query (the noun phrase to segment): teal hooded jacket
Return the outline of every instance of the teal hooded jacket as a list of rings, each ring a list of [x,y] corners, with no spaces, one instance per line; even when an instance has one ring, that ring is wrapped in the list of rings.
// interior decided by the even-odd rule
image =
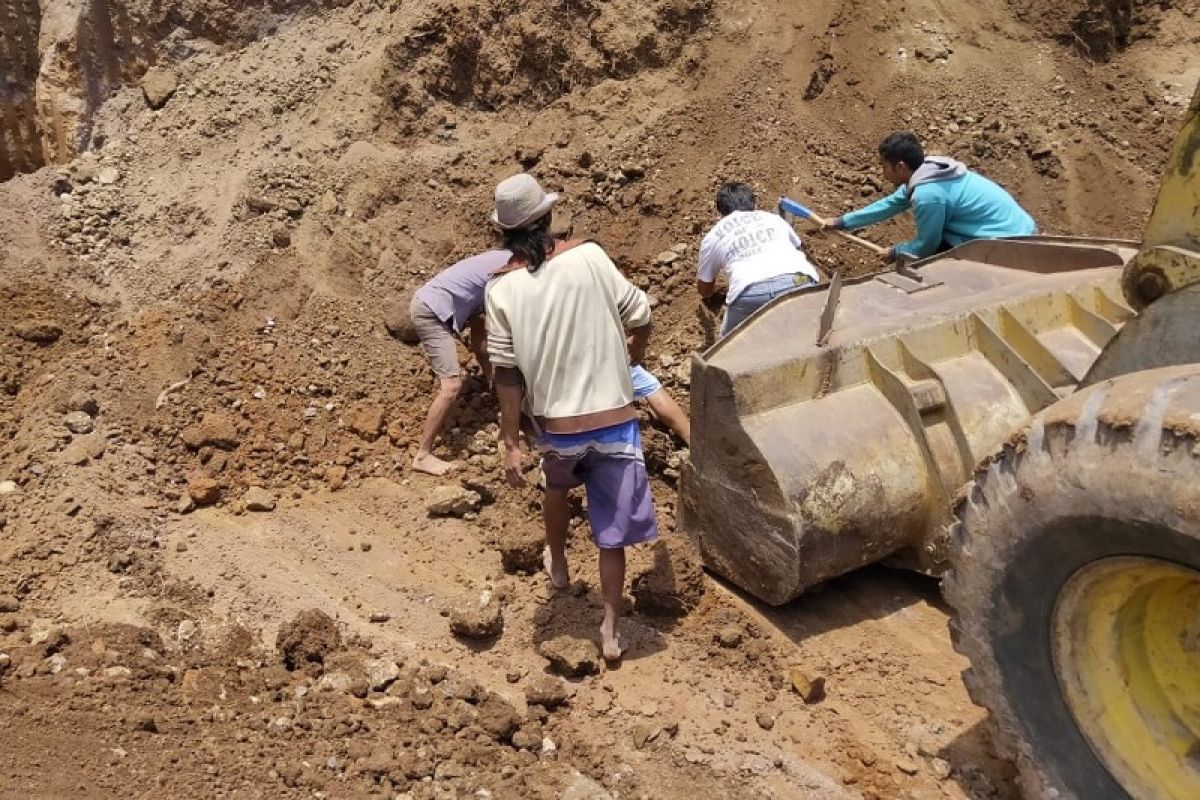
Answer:
[[[883,199],[841,217],[842,225],[848,229],[856,229],[887,220],[911,207],[916,221],[916,234],[914,238],[896,245],[895,252],[917,258],[924,258],[938,251],[943,242],[955,246],[974,239],[1035,234],[1037,228],[1034,220],[1003,188],[987,178],[969,170],[961,162],[945,157],[927,157],[908,183]]]

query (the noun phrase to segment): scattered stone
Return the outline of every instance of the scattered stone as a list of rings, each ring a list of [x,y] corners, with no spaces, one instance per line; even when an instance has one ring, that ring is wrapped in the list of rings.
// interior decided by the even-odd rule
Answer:
[[[735,624],[730,623],[722,627],[716,634],[716,640],[721,647],[728,648],[736,648],[742,643],[743,637],[743,632],[741,628]]]
[[[430,494],[426,502],[427,512],[432,516],[448,516],[461,517],[466,514],[477,511],[483,499],[479,493],[457,485],[443,485],[435,488]]]
[[[182,643],[189,641],[194,637],[198,629],[198,625],[194,620],[186,619],[179,622],[176,633],[176,640]]]
[[[354,411],[350,418],[349,429],[367,441],[376,441],[384,428],[384,417],[382,409],[376,406],[363,406]]]
[[[221,485],[213,479],[204,475],[198,474],[188,477],[187,490],[187,497],[198,507],[213,505],[220,500],[222,492]]]
[[[520,719],[516,711],[511,704],[498,695],[490,694],[478,705],[476,721],[480,728],[500,741],[509,741],[520,725]]]
[[[901,772],[908,775],[915,775],[918,771],[918,766],[911,760],[907,758],[901,758],[894,761],[895,768]]]
[[[813,675],[799,667],[794,667],[790,673],[790,681],[793,688],[801,697],[806,704],[813,704],[825,699],[825,677],[818,675]]]
[[[567,677],[578,677],[596,673],[599,669],[598,654],[596,646],[592,641],[563,635],[553,638],[541,643],[538,648],[539,653],[550,663],[551,669]]]
[[[178,499],[175,505],[175,511],[180,514],[188,514],[196,508],[196,503],[189,494],[186,494]],[[180,541],[175,549],[180,552],[185,552],[187,548],[186,543]]]
[[[99,407],[98,403],[94,397],[84,392],[77,392],[72,394],[68,401],[68,411],[80,411],[94,418],[99,412]]]
[[[391,620],[391,616],[389,613],[376,611],[370,613],[368,618],[369,622],[377,624],[385,623]]]
[[[0,675],[4,674],[12,665],[12,658],[6,653],[0,653]]]
[[[71,411],[65,417],[64,422],[66,426],[72,433],[79,434],[88,434],[92,432],[94,428],[93,418],[86,413],[81,411]]]
[[[17,324],[14,328],[14,333],[23,340],[44,346],[56,342],[63,334],[62,328],[52,323],[34,320],[27,320]]]
[[[243,498],[246,510],[253,512],[268,512],[274,510],[277,502],[275,497],[271,493],[259,486],[250,486],[246,492]]]
[[[4,594],[0,596],[0,613],[10,613],[17,612],[20,607],[19,599],[12,595]]]
[[[550,675],[543,674],[534,677],[526,687],[525,691],[526,701],[530,704],[540,705],[548,710],[552,710],[566,703],[569,699],[571,694],[569,685],[565,681]]]
[[[121,680],[130,678],[133,673],[129,667],[121,665],[116,665],[104,669],[102,673],[105,677],[114,680]]]
[[[943,781],[947,780],[951,777],[953,770],[953,766],[947,760],[940,758],[932,758],[929,763],[932,771],[934,775],[938,780]]]
[[[654,263],[659,266],[669,266],[678,260],[681,256],[681,254],[672,250],[667,250],[659,253],[654,259]]]
[[[401,676],[400,668],[394,661],[387,659],[371,659],[364,664],[370,690],[383,692]]]
[[[233,417],[219,412],[209,412],[204,414],[200,422],[187,427],[180,433],[180,438],[189,449],[196,450],[206,446],[226,450],[235,450],[240,442],[236,421]]]
[[[173,70],[157,67],[151,67],[144,75],[141,81],[141,86],[147,104],[153,109],[161,109],[177,90],[179,82],[179,75]]]
[[[9,480],[0,481],[0,496],[3,496],[13,494],[17,492],[19,488],[15,481]]]
[[[301,612],[294,618],[280,628],[276,638],[276,647],[282,657],[285,666],[290,670],[304,667],[310,664],[323,664],[326,657],[341,647],[341,637],[336,624],[328,615],[317,609],[309,609]]]
[[[451,609],[450,620],[450,629],[453,635],[471,639],[490,639],[500,635],[503,628],[503,617],[501,604],[491,591],[484,591],[477,597],[469,597],[462,600]]]
[[[775,719],[774,715],[766,711],[759,711],[756,715],[756,723],[765,731],[769,731],[773,729],[775,723]]]
[[[578,772],[574,772],[558,800],[613,800],[613,796],[600,784],[588,777]]]
[[[115,168],[110,166],[99,169],[96,179],[99,184],[104,185],[112,185],[117,183],[121,177],[120,172]]]
[[[158,733],[159,729],[154,718],[150,716],[140,715],[134,721],[133,730],[151,733]]]
[[[514,733],[512,737],[511,742],[514,747],[529,750],[533,750],[541,746],[542,739],[542,735],[539,728],[535,725],[528,725],[523,727]]]

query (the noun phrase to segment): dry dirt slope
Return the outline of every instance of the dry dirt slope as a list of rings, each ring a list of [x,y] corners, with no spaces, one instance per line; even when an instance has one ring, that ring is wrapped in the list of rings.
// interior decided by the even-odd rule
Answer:
[[[686,400],[685,355],[711,335],[712,321],[688,295],[696,239],[711,219],[711,189],[723,178],[751,179],[767,199],[785,191],[833,212],[881,190],[869,158],[875,140],[894,127],[910,128],[1013,188],[1049,231],[1136,236],[1183,102],[1200,75],[1195,4],[1139,4],[1129,20],[1065,1],[910,4],[665,1],[358,2],[340,6],[98,3],[63,6],[9,3],[4,52],[24,65],[2,95],[8,154],[19,136],[28,166],[78,150],[82,156],[0,185],[0,483],[0,654],[0,712],[17,745],[0,754],[3,796],[355,796],[387,791],[418,796],[559,797],[580,769],[621,797],[985,797],[1010,795],[1006,766],[991,761],[979,711],[965,700],[935,585],[878,570],[851,577],[781,610],[763,610],[697,578],[676,543],[638,555],[635,573],[654,567],[646,588],[670,588],[698,607],[682,619],[637,610],[631,621],[634,651],[623,669],[571,682],[572,699],[552,712],[534,682],[547,665],[535,648],[558,635],[591,636],[596,578],[582,559],[578,593],[551,597],[539,577],[513,573],[537,538],[536,500],[512,495],[497,482],[492,397],[474,385],[445,447],[470,462],[463,479],[485,504],[470,519],[428,520],[423,503],[438,482],[407,474],[407,455],[431,379],[417,354],[387,337],[379,323],[390,298],[489,240],[482,223],[494,181],[524,167],[564,194],[576,230],[599,236],[658,303],[653,363],[672,391]],[[270,647],[281,624],[308,606],[335,616],[344,642],[323,665],[288,672]],[[443,612],[488,588],[504,606],[505,633],[483,646],[451,638]],[[654,429],[648,444],[664,530],[672,530],[676,445]],[[152,62],[176,73],[176,91],[155,111],[134,82]],[[792,667],[827,677],[827,698],[810,706],[787,687]],[[865,265],[842,244],[811,241],[821,262]],[[275,511],[241,514],[251,484],[270,492]],[[664,268],[653,256],[678,243],[685,255]],[[54,43],[56,60],[28,53],[35,41]],[[217,504],[191,513],[189,493]]]

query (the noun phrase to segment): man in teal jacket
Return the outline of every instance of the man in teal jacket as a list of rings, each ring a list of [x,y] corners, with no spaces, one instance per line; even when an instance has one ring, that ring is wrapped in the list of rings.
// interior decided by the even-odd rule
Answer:
[[[969,170],[961,162],[942,156],[926,156],[920,143],[912,133],[892,133],[882,141],[878,149],[884,178],[899,188],[894,193],[859,210],[844,215],[829,223],[834,229],[856,229],[887,220],[909,208],[913,209],[916,225],[916,237],[889,248],[883,258],[891,263],[898,257],[918,260],[974,239],[1026,235],[1036,233],[1036,222],[1003,188],[985,177]]]

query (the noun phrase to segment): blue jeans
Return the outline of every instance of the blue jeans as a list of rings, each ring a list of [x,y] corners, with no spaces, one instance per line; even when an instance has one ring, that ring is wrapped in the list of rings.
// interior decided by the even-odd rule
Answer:
[[[760,307],[776,297],[783,295],[812,284],[812,278],[802,273],[781,275],[751,284],[731,303],[727,306],[720,334],[723,337],[727,335]]]

